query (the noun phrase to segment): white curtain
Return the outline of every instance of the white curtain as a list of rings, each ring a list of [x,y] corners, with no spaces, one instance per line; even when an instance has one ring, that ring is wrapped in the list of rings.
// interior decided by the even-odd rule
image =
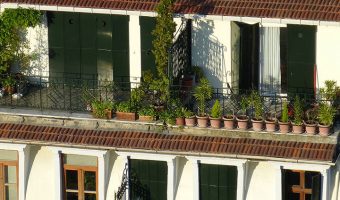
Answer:
[[[280,58],[280,27],[260,27],[260,76],[259,87],[262,94],[269,94],[280,93],[281,87],[281,81]]]

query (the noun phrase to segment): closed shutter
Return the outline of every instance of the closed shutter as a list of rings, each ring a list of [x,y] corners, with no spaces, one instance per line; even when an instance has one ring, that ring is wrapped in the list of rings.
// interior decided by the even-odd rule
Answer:
[[[156,73],[156,69],[155,58],[152,52],[153,46],[152,42],[154,38],[152,34],[152,32],[155,28],[156,23],[156,19],[153,17],[140,17],[140,26],[141,32],[140,30],[141,36],[141,54],[142,72],[149,70],[154,73]]]

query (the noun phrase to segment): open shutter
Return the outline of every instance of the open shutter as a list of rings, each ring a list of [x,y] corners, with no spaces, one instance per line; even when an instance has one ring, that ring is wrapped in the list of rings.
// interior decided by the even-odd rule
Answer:
[[[320,200],[321,188],[321,175],[319,172],[318,174],[313,176],[312,179],[312,200]]]

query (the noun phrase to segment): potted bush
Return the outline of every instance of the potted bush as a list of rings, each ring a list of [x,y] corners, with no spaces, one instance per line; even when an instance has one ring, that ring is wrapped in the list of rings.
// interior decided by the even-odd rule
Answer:
[[[276,131],[276,127],[277,119],[276,114],[272,112],[269,112],[267,115],[266,120],[265,118],[266,131],[270,132],[274,132]]]
[[[194,92],[194,96],[196,100],[198,103],[198,113],[197,118],[198,126],[201,127],[207,127],[208,125],[208,117],[205,111],[206,109],[206,101],[212,98],[212,88],[207,78],[202,78],[199,83],[195,88]]]
[[[315,107],[312,108],[307,110],[305,114],[306,118],[306,120],[304,122],[305,127],[306,131],[307,134],[312,135],[316,134],[316,128],[317,124],[316,120],[317,116],[317,108]]]
[[[184,113],[185,119],[185,125],[191,127],[195,126],[196,124],[196,117],[194,113],[195,112],[191,112],[193,111],[187,109],[187,111],[186,109]]]
[[[156,113],[154,107],[152,106],[146,106],[142,107],[138,112],[138,115],[139,121],[146,122],[150,122],[154,120],[155,118]]]
[[[116,110],[116,117],[118,120],[122,120],[135,121],[136,119],[136,114],[132,105],[131,101],[123,101],[118,104]]]
[[[248,128],[248,124],[249,118],[246,114],[247,109],[249,105],[249,101],[247,97],[244,94],[241,98],[240,105],[241,108],[239,112],[240,112],[237,116],[237,124],[239,129],[242,130],[246,130]]]
[[[283,106],[282,110],[281,117],[278,123],[279,123],[280,134],[281,133],[287,133],[289,132],[290,124],[288,113],[288,106],[286,100],[284,103],[283,101]]]
[[[251,121],[252,121],[253,130],[256,131],[261,131],[263,128],[263,104],[262,99],[258,92],[254,91],[253,90],[250,96],[250,103],[252,107],[254,110],[254,116]]]
[[[234,113],[232,112],[234,111],[228,111],[230,112],[226,111],[228,112],[223,116],[224,128],[227,129],[234,129],[235,117]]]
[[[16,82],[13,76],[9,75],[7,77],[2,80],[2,85],[4,93],[7,94],[11,95],[11,94],[15,93],[15,84]]]
[[[170,125],[174,125],[176,121],[175,120],[175,115],[173,111],[169,110],[166,110],[160,113],[160,118],[165,124]]]
[[[221,106],[218,100],[215,100],[215,102],[211,110],[210,119],[210,123],[212,128],[220,128],[221,126],[222,110]]]
[[[299,97],[300,96],[296,96],[294,100],[293,109],[294,115],[293,115],[292,132],[298,134],[303,132],[303,113],[302,103]]]
[[[179,107],[175,110],[176,124],[176,125],[180,126],[184,126],[185,124],[185,115],[186,109],[183,107]]]
[[[102,118],[111,119],[112,117],[112,111],[114,106],[113,102],[107,101],[106,100],[104,101],[94,100],[91,105],[94,117],[98,118]]]
[[[330,128],[333,123],[334,118],[336,111],[337,110],[333,107],[327,104],[321,104],[318,111],[318,117],[319,125],[318,123],[319,130],[319,134],[322,136],[328,136],[330,131]]]

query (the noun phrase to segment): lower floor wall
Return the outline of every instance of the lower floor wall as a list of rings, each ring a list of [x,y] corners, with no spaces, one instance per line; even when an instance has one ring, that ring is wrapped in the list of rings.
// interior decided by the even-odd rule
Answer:
[[[148,166],[139,164],[140,168],[138,174],[147,171],[149,179],[146,187],[161,188],[160,184],[167,183],[167,189],[158,189],[166,194],[161,199],[182,200],[195,200],[202,199],[202,192],[208,191],[210,196],[214,196],[214,199],[225,199],[223,193],[219,190],[230,191],[235,191],[231,195],[234,200],[257,200],[260,196],[262,200],[284,199],[281,197],[282,189],[282,170],[303,170],[320,172],[322,179],[320,199],[325,200],[335,200],[339,199],[339,173],[340,169],[339,164],[335,166],[316,164],[312,164],[266,161],[255,161],[244,159],[238,159],[195,156],[180,156],[165,154],[141,152],[125,152],[110,150],[95,150],[64,147],[59,147],[32,145],[19,145],[14,144],[0,143],[0,150],[18,150],[18,186],[19,200],[35,200],[56,199],[61,199],[65,192],[63,180],[68,177],[64,173],[63,166],[69,163],[62,156],[72,154],[75,159],[78,154],[79,159],[73,162],[78,162],[80,166],[86,161],[80,159],[81,155],[93,158],[97,157],[96,168],[97,174],[96,181],[97,199],[102,200],[114,200],[116,194],[124,181],[124,175],[131,176],[130,184],[132,184],[134,175],[130,172],[128,175],[126,170],[129,162],[136,166],[136,160],[149,162]],[[203,166],[207,167],[211,166],[213,170],[222,165],[225,166],[232,166],[229,171],[226,167],[221,167],[221,173],[217,175],[212,171],[208,173],[200,168]],[[157,167],[154,161],[162,161],[162,165],[167,167],[161,169]],[[211,183],[208,189],[202,189],[202,181]],[[225,179],[233,179],[232,185],[224,184]],[[123,199],[127,199],[132,192],[123,194]],[[0,164],[2,161],[3,155],[0,155]],[[237,173],[232,172],[237,168]],[[87,171],[86,165],[83,170]],[[222,174],[223,171],[228,174]]]

